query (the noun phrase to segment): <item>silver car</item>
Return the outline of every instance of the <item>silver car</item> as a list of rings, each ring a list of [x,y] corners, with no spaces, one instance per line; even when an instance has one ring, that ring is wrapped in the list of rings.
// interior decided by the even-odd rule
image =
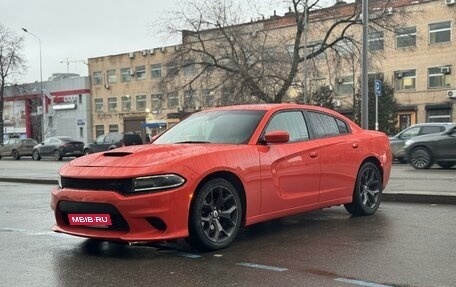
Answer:
[[[414,137],[417,136],[436,133],[442,132],[451,129],[456,124],[452,123],[419,123],[411,126],[403,130],[394,136],[389,138],[390,142],[391,149],[393,153],[393,158],[397,159],[399,162],[404,163],[406,162],[405,157],[405,148],[404,150],[405,141]]]
[[[20,138],[10,138],[3,143],[0,147],[0,159],[3,157],[11,157],[14,159],[19,160],[23,156],[32,156],[33,147],[38,144],[36,140],[29,138],[22,139]]]

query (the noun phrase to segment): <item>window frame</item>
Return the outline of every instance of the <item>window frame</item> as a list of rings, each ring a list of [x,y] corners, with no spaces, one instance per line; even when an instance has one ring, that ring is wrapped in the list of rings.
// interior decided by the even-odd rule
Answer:
[[[93,72],[93,84],[96,85],[102,85],[103,83],[103,75],[102,71],[97,71]]]
[[[385,40],[383,31],[373,31],[369,33],[368,38],[368,43],[369,51],[373,52],[382,51],[384,50],[384,40]],[[375,47],[379,47],[375,49],[372,48]]]
[[[452,42],[452,22],[451,20],[449,21],[444,21],[432,23],[428,24],[428,29],[429,45],[436,45],[441,44],[448,43]],[[437,38],[437,36],[433,37],[432,36],[431,34],[444,33],[442,32],[447,32],[449,33],[449,37],[448,41],[442,41],[436,42],[435,38]],[[442,28],[436,29],[433,31],[430,30],[432,29],[431,27],[432,25],[447,24],[445,23],[449,23],[449,27],[447,28]],[[434,42],[433,43],[433,39],[434,37]]]
[[[159,64],[151,64],[150,67],[151,78],[156,79],[161,78],[162,76],[162,67],[161,63],[157,63]]]
[[[395,90],[400,91],[412,91],[416,90],[416,81],[417,83],[416,69],[410,69],[406,70],[401,70],[395,71],[393,72],[394,86]],[[413,82],[413,87],[407,88],[404,84],[404,80],[405,80],[410,78]],[[414,75],[406,76],[403,75],[404,73],[408,73],[413,71]],[[398,77],[399,73],[403,76],[399,77]],[[397,80],[400,80],[400,86],[398,85],[399,81]]]
[[[142,112],[146,111],[147,107],[147,95],[143,94],[141,95],[136,95],[135,99],[136,105],[136,111],[140,111]]]
[[[452,69],[452,65],[447,65],[443,66],[431,67],[427,68],[427,85],[428,89],[436,89],[447,88],[451,87],[451,72],[448,74],[446,74],[442,72],[441,71],[442,68],[450,68],[450,72]],[[440,81],[442,85],[435,86],[431,86],[431,77],[434,78],[441,77]],[[435,70],[433,69],[440,69],[440,72],[438,73],[431,74],[431,70]]]
[[[405,27],[397,28],[395,29],[396,39],[396,48],[399,49],[414,47],[418,46],[417,45],[417,30],[416,26],[407,26]],[[413,39],[413,45],[402,46],[399,46],[399,39],[404,39],[405,42],[406,44],[408,39]],[[415,32],[409,33],[411,32],[406,32],[403,30],[412,29],[410,28],[414,28]]]
[[[117,82],[117,78],[116,71],[115,69],[111,69],[106,71],[107,75],[107,83],[109,84],[113,84]]]

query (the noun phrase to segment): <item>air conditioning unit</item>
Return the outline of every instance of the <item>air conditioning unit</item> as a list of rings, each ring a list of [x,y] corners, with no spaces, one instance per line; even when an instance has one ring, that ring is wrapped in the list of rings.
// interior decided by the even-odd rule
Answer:
[[[182,112],[183,111],[183,107],[179,105],[178,107],[177,105],[177,110],[178,112]]]
[[[201,106],[197,105],[195,107],[196,112],[197,111],[201,110]]]
[[[344,81],[344,79],[342,78],[338,78],[337,81],[338,84],[342,84]]]
[[[395,74],[395,78],[397,79],[401,79],[403,76],[402,72],[398,72],[396,73]]]
[[[181,46],[176,46],[174,47],[175,51],[179,51],[180,47]]]
[[[445,0],[445,4],[448,5],[454,5],[456,2],[456,0]]]
[[[163,47],[160,49],[162,53],[165,53],[166,51],[166,47]]]
[[[130,52],[128,55],[130,59],[133,59],[135,54],[133,53],[135,52]]]
[[[142,52],[142,56],[147,56],[148,55],[148,51],[147,50],[143,50]]]
[[[393,13],[393,7],[387,7],[385,11],[385,14],[388,15],[392,15]]]
[[[149,54],[152,55],[155,53],[155,49],[154,48],[149,50]]]
[[[103,86],[107,89],[111,88],[109,87],[111,86],[107,83]]]
[[[450,74],[451,72],[451,68],[449,67],[441,67],[441,73],[444,74]]]
[[[447,93],[447,97],[452,99],[456,99],[456,90],[448,90]]]
[[[135,74],[135,70],[134,69],[130,69],[130,71],[129,71],[131,76],[134,76]]]

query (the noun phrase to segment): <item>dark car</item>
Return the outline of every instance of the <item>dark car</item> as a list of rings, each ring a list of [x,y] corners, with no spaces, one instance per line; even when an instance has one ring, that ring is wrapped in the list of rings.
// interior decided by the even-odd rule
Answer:
[[[418,123],[420,124],[415,124],[403,130],[394,136],[389,138],[390,142],[391,149],[393,154],[393,158],[397,160],[402,163],[406,163],[405,156],[405,151],[404,146],[406,141],[414,137],[422,135],[437,133],[445,131],[451,129],[456,124],[450,123]]]
[[[89,154],[104,151],[111,150],[122,146],[139,145],[144,144],[139,134],[131,133],[109,133],[104,135],[99,136],[93,143],[88,144],[84,146],[84,154]]]
[[[31,156],[34,146],[38,144],[37,141],[31,138],[19,139],[21,138],[10,138],[3,143],[0,147],[0,159],[3,157],[8,157],[10,156],[14,159],[19,160],[23,156]]]
[[[439,133],[419,136],[409,140],[405,143],[406,156],[409,163],[416,169],[428,169],[436,162],[441,168],[450,168],[456,164],[456,126],[449,130]]]
[[[55,137],[50,137],[34,147],[33,150],[32,156],[34,160],[39,160],[43,157],[52,157],[56,160],[60,160],[64,157],[77,157],[83,155],[84,142],[77,140],[67,136],[57,136]]]

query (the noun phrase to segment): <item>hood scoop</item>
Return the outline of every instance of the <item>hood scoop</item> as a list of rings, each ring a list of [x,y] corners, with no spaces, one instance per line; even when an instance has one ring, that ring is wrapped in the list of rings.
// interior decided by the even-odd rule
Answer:
[[[122,157],[132,154],[132,152],[105,152],[104,155],[106,157]]]

